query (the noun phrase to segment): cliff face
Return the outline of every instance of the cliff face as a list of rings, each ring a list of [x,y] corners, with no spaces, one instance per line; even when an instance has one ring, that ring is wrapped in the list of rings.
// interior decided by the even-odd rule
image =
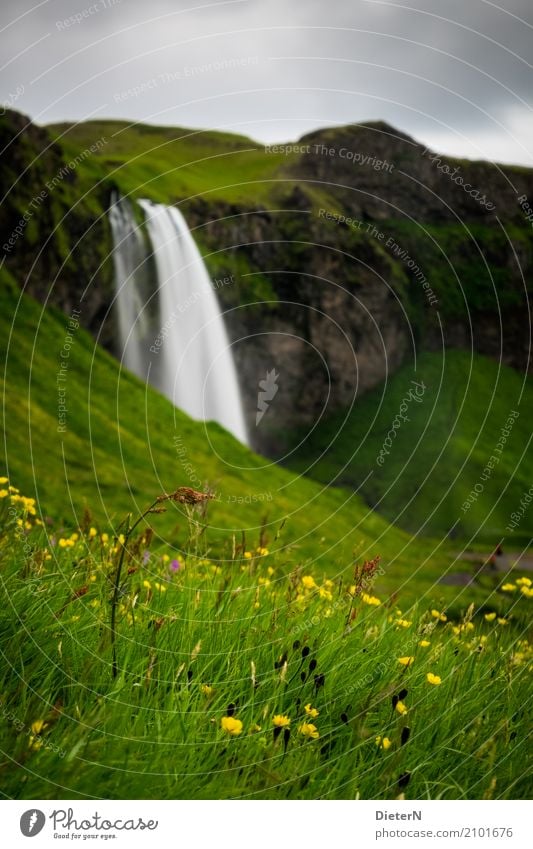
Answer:
[[[112,299],[113,287],[113,271],[110,259],[111,239],[106,214],[111,185],[86,174],[89,157],[98,161],[98,147],[87,155],[83,149],[77,159],[65,151],[60,143],[55,142],[46,129],[32,124],[26,116],[9,111],[0,118],[1,177],[4,200],[0,206],[0,244],[6,267],[24,290],[43,303],[54,305],[69,315],[73,309],[80,309],[82,324],[96,333],[103,328],[105,342],[111,342],[113,335],[112,325],[104,320]]]
[[[388,256],[369,240],[359,237],[349,228],[337,225],[324,229],[323,219],[307,205],[302,211],[294,208],[275,213],[237,213],[228,208],[188,208],[187,220],[200,226],[194,232],[203,249],[214,279],[230,281],[216,288],[232,338],[250,428],[256,447],[272,455],[284,450],[284,431],[304,424],[312,425],[321,415],[352,404],[355,394],[378,384],[389,371],[397,369],[412,345],[402,298],[407,281]],[[258,384],[273,367],[279,374],[279,388],[269,413],[255,426]]]
[[[282,455],[287,428],[312,426],[321,415],[352,405],[355,395],[375,386],[418,349],[471,348],[524,370],[529,358],[529,312],[526,292],[532,280],[533,229],[525,214],[524,196],[533,200],[532,171],[439,158],[406,136],[383,124],[328,129],[305,136],[294,146],[255,152],[252,169],[247,165],[247,195],[232,201],[226,173],[220,172],[218,192],[180,188],[172,173],[155,199],[179,203],[204,254],[226,314],[255,447],[274,456]],[[85,156],[69,168],[76,151],[72,141],[64,143],[13,112],[0,120],[3,186],[8,196],[0,211],[0,227],[6,267],[31,294],[66,311],[81,307],[81,322],[112,350],[116,323],[109,309],[113,295],[110,231],[105,216],[111,192],[116,187],[128,192],[145,181],[156,129],[135,138],[135,156],[128,160],[128,136],[123,133],[119,149],[111,139],[86,155],[102,127],[76,128],[76,150]],[[267,416],[255,427],[258,384],[273,367],[277,371],[279,389]],[[174,161],[184,143],[166,130],[169,163]],[[145,135],[147,148],[138,175],[135,169]],[[25,213],[20,235],[8,244]],[[138,195],[151,195],[145,186]],[[161,160],[153,167],[164,171]]]
[[[529,366],[530,326],[527,296],[533,275],[533,230],[518,202],[522,195],[533,196],[533,177],[527,169],[501,168],[484,163],[456,162],[439,157],[385,124],[324,130],[302,138],[280,171],[284,180],[272,212],[247,211],[229,205],[190,201],[184,208],[214,274],[231,275],[237,283],[218,290],[234,340],[251,333],[254,341],[234,346],[251,423],[256,401],[258,381],[270,367],[280,371],[280,389],[271,413],[261,421],[261,432],[255,431],[258,447],[272,454],[283,451],[283,428],[314,424],[322,413],[349,407],[355,395],[376,386],[418,350],[473,349],[521,370]],[[257,291],[258,276],[265,283],[264,304],[258,313],[246,305]],[[249,269],[250,278],[243,277],[242,268]]]

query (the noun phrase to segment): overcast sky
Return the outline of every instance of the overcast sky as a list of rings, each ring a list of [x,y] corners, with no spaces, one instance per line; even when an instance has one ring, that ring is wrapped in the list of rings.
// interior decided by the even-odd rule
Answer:
[[[383,119],[435,149],[457,155],[533,165],[533,0],[505,0],[501,4],[479,0],[231,0],[142,0],[1,0],[0,16],[3,40],[2,100],[42,123],[106,116],[158,124],[227,129],[267,142],[293,140],[312,129],[328,125]]]

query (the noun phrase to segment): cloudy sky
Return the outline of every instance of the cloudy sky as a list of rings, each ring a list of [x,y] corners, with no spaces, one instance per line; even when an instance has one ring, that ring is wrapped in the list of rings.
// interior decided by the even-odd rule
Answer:
[[[328,125],[382,119],[437,150],[463,156],[533,165],[533,0],[504,0],[500,4],[483,0],[217,0],[41,0],[1,0],[0,23],[4,43],[1,100],[42,123],[108,117],[159,124],[225,129],[243,133],[264,142],[293,140],[312,129]]]

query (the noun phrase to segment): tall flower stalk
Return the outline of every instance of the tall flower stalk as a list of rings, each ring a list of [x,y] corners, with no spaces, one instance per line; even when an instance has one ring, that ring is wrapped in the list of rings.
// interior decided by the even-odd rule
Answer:
[[[181,487],[169,494],[163,493],[156,498],[136,519],[132,525],[132,513],[128,514],[125,521],[125,526],[118,559],[113,581],[113,590],[111,602],[110,627],[112,654],[112,674],[115,679],[118,674],[118,664],[116,644],[117,631],[116,626],[117,609],[121,592],[121,579],[125,555],[130,538],[137,527],[149,514],[156,514],[164,512],[166,508],[160,506],[162,502],[173,501],[185,505],[189,515],[190,509],[196,505],[204,504],[210,499],[214,497],[211,493],[204,493],[196,491],[188,487]]]

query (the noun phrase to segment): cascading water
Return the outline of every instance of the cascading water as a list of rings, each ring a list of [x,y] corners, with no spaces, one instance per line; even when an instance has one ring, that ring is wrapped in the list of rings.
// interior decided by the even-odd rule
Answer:
[[[134,222],[123,223],[124,213],[112,206],[110,215],[115,245],[115,261],[120,334],[125,353],[131,352],[129,360],[124,356],[126,365],[161,391],[178,407],[196,419],[215,420],[232,433],[243,443],[247,443],[247,435],[236,371],[227,334],[214,289],[199,251],[183,217],[176,208],[141,200],[139,204],[144,211],[147,229],[153,251],[157,281],[157,317],[148,339],[143,323],[131,319],[133,315],[142,315],[147,295],[139,302],[139,269],[146,267],[146,262],[134,255],[143,240]]]
[[[114,245],[113,256],[115,275],[116,309],[118,319],[121,354],[122,360],[127,368],[143,380],[147,379],[149,361],[146,355],[146,346],[150,344],[148,310],[146,304],[149,293],[149,283],[146,265],[147,253],[145,242],[141,230],[134,217],[131,205],[128,201],[115,195],[112,199],[109,216]]]

